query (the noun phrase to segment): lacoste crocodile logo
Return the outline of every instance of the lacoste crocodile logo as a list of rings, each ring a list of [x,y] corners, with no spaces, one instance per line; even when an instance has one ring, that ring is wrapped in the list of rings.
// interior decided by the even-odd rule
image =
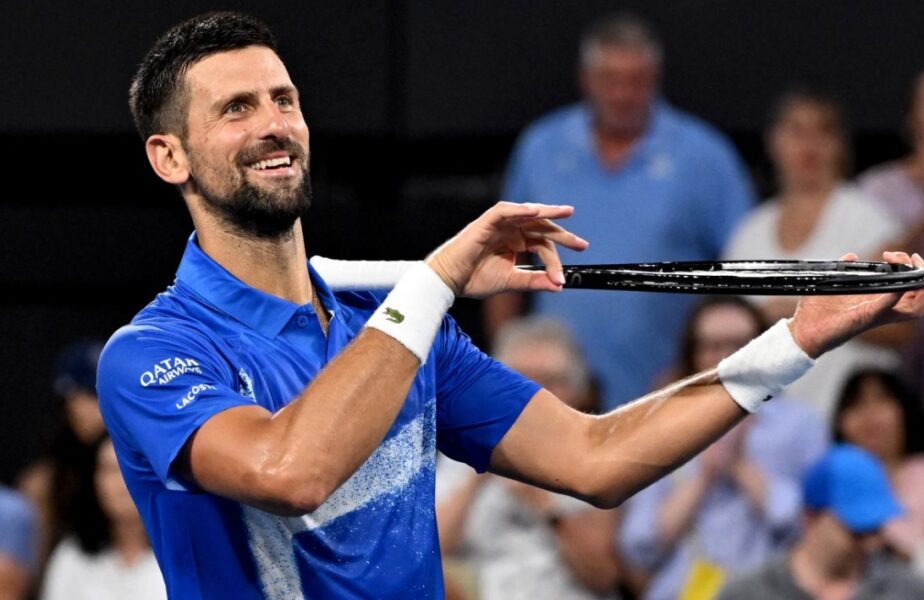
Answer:
[[[395,309],[386,307],[385,312],[387,320],[396,323],[401,323],[406,318],[402,313]]]

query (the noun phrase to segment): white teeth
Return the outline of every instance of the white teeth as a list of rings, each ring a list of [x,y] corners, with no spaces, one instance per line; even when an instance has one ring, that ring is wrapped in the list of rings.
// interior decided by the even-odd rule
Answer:
[[[273,167],[282,166],[287,166],[291,165],[291,156],[283,156],[285,157],[273,158],[275,159],[262,160],[252,164],[251,168],[258,170],[262,170]]]

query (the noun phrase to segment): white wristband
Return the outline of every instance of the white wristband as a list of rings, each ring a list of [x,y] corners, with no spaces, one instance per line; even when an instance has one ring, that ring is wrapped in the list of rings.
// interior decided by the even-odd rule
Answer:
[[[796,343],[785,319],[781,320],[745,346],[721,361],[718,366],[719,377],[726,390],[741,407],[752,413],[757,411],[764,402],[770,399],[807,372],[815,362]]]
[[[392,289],[406,272],[419,261],[359,261],[337,260],[319,256],[315,256],[310,259],[311,264],[332,291],[371,290]]]
[[[433,270],[423,262],[417,262],[410,267],[371,318],[367,321],[366,326],[380,330],[398,341],[419,358],[421,364],[425,364],[433,341],[445,315],[454,300],[454,293]]]

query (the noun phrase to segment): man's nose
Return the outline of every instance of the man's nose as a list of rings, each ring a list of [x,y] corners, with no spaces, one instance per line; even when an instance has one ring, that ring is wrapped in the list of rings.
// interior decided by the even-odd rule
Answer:
[[[288,137],[290,133],[290,127],[286,115],[275,103],[271,103],[262,110],[263,112],[260,131],[260,138],[275,138],[280,139]]]

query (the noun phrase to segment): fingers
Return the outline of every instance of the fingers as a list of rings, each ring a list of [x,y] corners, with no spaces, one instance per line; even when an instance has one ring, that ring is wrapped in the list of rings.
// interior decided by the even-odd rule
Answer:
[[[553,281],[548,271],[529,271],[521,269],[514,269],[509,278],[508,283],[507,290],[527,291],[543,291],[556,292],[561,291],[562,287],[561,285]]]
[[[576,251],[583,251],[589,246],[589,242],[558,225],[546,219],[540,220],[521,227],[522,234],[528,239],[535,240],[547,240]]]
[[[536,254],[545,267],[545,271],[537,271],[514,268],[510,274],[508,282],[508,289],[514,289],[522,291],[549,291],[556,292],[561,290],[565,281],[561,263],[554,243],[549,240],[540,239],[530,242],[527,247],[527,251]]]
[[[897,252],[887,251],[883,253],[883,259],[887,262],[895,264],[900,264],[911,265],[920,268],[924,265],[924,261],[916,252],[913,256],[909,256],[906,252]]]
[[[545,267],[545,273],[548,279],[556,285],[556,290],[560,288],[565,282],[562,266],[556,247],[552,240],[548,239],[543,239],[531,244],[526,248],[531,252],[535,253]]]
[[[520,203],[500,202],[485,213],[491,222],[496,223],[507,220],[518,219],[551,219],[564,218],[572,215],[574,211],[573,206],[563,205],[549,205],[534,203]]]

